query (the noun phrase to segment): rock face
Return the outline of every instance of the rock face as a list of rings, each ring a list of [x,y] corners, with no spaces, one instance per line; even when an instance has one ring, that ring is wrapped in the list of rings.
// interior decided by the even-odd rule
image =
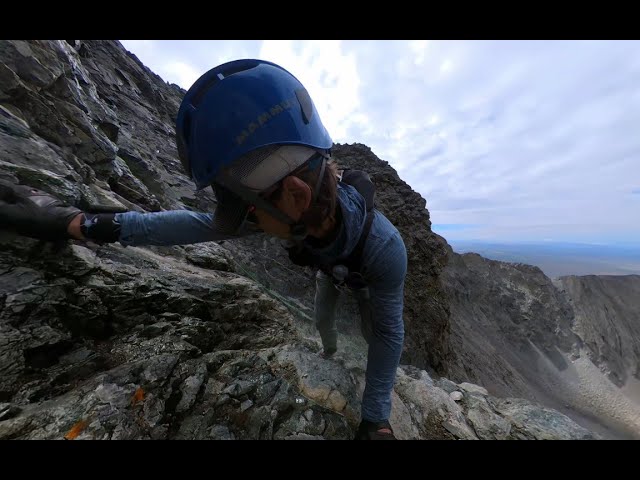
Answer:
[[[616,276],[570,276],[562,277],[558,280],[559,286],[567,295],[575,313],[575,325],[574,329],[586,344],[590,359],[608,373],[608,378],[620,388],[630,381],[640,381],[640,275]]]
[[[450,252],[449,262],[441,277],[450,303],[451,315],[451,349],[453,353],[449,366],[450,379],[460,381],[467,380],[485,386],[492,395],[503,397],[523,397],[557,409],[608,438],[640,438],[640,384],[638,374],[640,338],[638,332],[640,276],[610,277],[562,277],[555,284],[536,267],[488,260],[476,254],[461,255]]]
[[[349,439],[359,420],[359,401],[364,385],[365,351],[361,338],[352,338],[350,348],[327,361],[318,356],[318,342],[308,337],[303,320],[296,318],[259,284],[230,272],[207,269],[191,264],[183,252],[109,245],[94,249],[81,245],[67,245],[55,252],[35,241],[4,233],[0,239],[0,267],[4,284],[0,320],[2,403],[0,407],[0,439]],[[425,371],[406,365],[399,369],[391,419],[399,439],[573,438],[599,438],[561,414],[523,400],[491,398],[481,386],[441,380],[435,383]],[[223,265],[228,253],[207,244],[209,255]],[[447,391],[455,388],[460,397],[456,403]]]
[[[451,366],[451,372],[457,378],[465,378],[480,384],[500,395],[530,395],[534,384],[541,393],[549,389],[540,375],[538,358],[545,356],[557,370],[567,369],[566,356],[577,355],[581,339],[572,331],[574,316],[569,302],[537,267],[521,264],[510,264],[486,259],[476,254],[459,255],[451,252],[450,261],[442,277],[450,302],[452,325],[452,348],[456,357]]]
[[[1,371],[3,403],[0,409],[0,439],[349,439],[359,420],[359,401],[363,386],[365,348],[361,346],[327,361],[317,356],[318,342],[309,339],[288,310],[259,285],[234,273],[200,268],[176,254],[110,245],[94,250],[82,245],[66,245],[54,255],[37,242],[3,234],[0,263],[5,283],[0,321],[2,346]],[[422,370],[406,365],[399,370],[392,420],[399,438],[577,438],[598,438],[560,414],[520,400],[507,401],[488,397],[482,387],[464,384],[454,386],[465,393],[459,405]],[[225,253],[212,250],[211,257]]]
[[[367,348],[358,333],[356,308],[351,298],[342,300],[340,350],[332,360],[318,357],[319,343],[312,321],[313,273],[289,264],[279,245],[263,235],[237,241],[174,247],[125,248],[119,245],[47,244],[0,230],[0,439],[37,438],[98,439],[350,439],[358,424]],[[35,186],[83,209],[130,209],[144,212],[183,208],[209,212],[216,207],[211,191],[196,192],[177,159],[174,136],[175,116],[184,91],[161,80],[115,41],[4,41],[0,41],[0,179]],[[400,228],[410,257],[405,299],[406,345],[393,400],[392,423],[399,439],[598,438],[563,414],[510,394],[498,399],[493,387],[529,393],[519,362],[495,363],[509,374],[490,382],[493,364],[477,360],[486,357],[480,334],[473,336],[476,348],[460,340],[463,324],[453,320],[472,296],[459,290],[443,270],[449,257],[445,240],[431,232],[425,201],[364,145],[335,145],[335,155],[341,165],[368,170],[376,183],[379,208]],[[508,281],[534,290],[529,294],[512,285],[502,300],[511,317],[501,316],[497,327],[486,326],[481,333],[496,332],[526,351],[540,350],[561,368],[563,352],[574,352],[577,339],[571,332],[567,303],[534,272],[522,270]],[[453,262],[463,286],[475,285],[476,269]],[[533,328],[534,319],[545,317],[544,329],[561,333],[557,342]],[[528,314],[519,307],[524,300],[534,307]],[[541,306],[549,301],[553,305],[552,314]],[[495,280],[494,291],[509,283]],[[479,307],[490,324],[489,309]],[[451,371],[451,380],[435,377]],[[472,298],[479,303],[494,298]]]
[[[0,46],[0,96],[3,140],[0,144],[3,175],[51,190],[54,184],[65,199],[85,208],[102,205],[150,211],[191,207],[202,209],[211,208],[214,200],[213,194],[205,191],[195,194],[192,183],[184,175],[176,152],[174,135],[175,116],[184,92],[175,85],[168,85],[114,41],[1,41]]]

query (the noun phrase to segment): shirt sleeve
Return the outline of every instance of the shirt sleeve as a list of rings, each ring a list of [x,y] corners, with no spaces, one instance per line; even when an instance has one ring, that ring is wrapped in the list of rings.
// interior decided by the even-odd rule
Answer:
[[[121,227],[119,241],[123,246],[135,246],[150,245],[165,246],[191,244],[205,242],[227,240],[262,232],[246,222],[241,227],[237,234],[231,235],[217,232],[213,223],[213,214],[197,212],[186,210],[174,210],[160,212],[142,213],[133,211],[115,214],[115,220]]]

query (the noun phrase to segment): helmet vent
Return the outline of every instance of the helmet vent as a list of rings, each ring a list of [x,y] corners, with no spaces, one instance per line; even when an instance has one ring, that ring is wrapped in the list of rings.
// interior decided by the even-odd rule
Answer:
[[[248,63],[243,62],[236,65],[231,65],[225,70],[221,73],[225,76],[223,77],[228,77],[233,75],[244,71],[249,70],[258,66],[258,62],[252,63],[254,64]]]
[[[220,72],[203,85],[200,88],[194,95],[191,103],[196,108],[210,88],[223,79],[237,73],[255,68],[258,64],[256,63],[251,64],[249,63],[241,62],[240,64],[232,65],[224,71]]]

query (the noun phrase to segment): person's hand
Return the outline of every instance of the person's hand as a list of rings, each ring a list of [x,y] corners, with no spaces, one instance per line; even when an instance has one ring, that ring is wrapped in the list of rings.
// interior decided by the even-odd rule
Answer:
[[[54,241],[65,240],[71,238],[67,231],[68,224],[83,211],[65,204],[59,200],[47,193],[25,185],[17,185],[0,179],[0,230],[11,230],[23,235],[43,240]]]

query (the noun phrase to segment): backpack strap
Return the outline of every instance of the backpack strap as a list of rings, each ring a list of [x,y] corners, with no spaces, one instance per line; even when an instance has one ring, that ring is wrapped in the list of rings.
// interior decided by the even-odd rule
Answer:
[[[374,208],[375,196],[375,187],[368,173],[364,171],[348,169],[343,172],[341,181],[354,187],[365,200],[367,213]]]
[[[356,246],[344,263],[348,268],[350,272],[360,272],[362,256],[364,249],[364,247],[370,231],[374,216],[374,212],[372,208],[367,213],[364,226]]]

